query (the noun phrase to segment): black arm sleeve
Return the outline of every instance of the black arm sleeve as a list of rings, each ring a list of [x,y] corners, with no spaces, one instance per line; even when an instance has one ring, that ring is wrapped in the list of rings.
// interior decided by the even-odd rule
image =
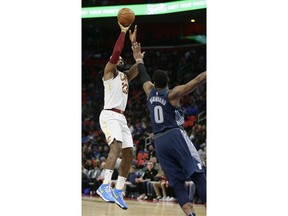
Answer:
[[[140,80],[142,85],[146,82],[148,81],[152,81],[151,80],[149,76],[146,71],[146,69],[143,63],[141,63],[137,65],[138,72],[140,76]]]

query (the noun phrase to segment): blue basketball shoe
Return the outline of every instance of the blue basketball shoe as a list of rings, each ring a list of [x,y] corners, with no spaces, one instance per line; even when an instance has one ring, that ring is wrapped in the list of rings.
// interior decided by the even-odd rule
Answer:
[[[112,192],[114,198],[117,205],[123,209],[125,210],[129,208],[128,207],[125,203],[123,199],[123,195],[122,194],[123,190],[117,190],[115,187]]]
[[[112,203],[115,203],[115,200],[111,192],[112,192],[112,188],[111,188],[110,184],[101,184],[97,190],[96,193],[97,191],[97,193],[104,201]]]

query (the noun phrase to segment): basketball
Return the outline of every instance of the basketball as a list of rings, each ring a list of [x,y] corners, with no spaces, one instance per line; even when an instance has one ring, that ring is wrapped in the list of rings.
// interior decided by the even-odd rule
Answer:
[[[135,15],[133,11],[129,8],[122,8],[118,13],[118,14],[117,18],[121,25],[124,25],[122,26],[126,27],[133,23],[135,19]]]

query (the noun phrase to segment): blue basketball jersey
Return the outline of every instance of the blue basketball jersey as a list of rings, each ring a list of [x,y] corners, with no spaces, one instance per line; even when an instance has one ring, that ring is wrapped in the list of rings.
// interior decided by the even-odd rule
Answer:
[[[181,108],[179,107],[175,107],[170,104],[168,98],[169,89],[167,88],[157,92],[155,87],[151,91],[147,101],[147,105],[150,113],[150,117],[153,130],[154,134],[156,134],[160,132],[163,132],[168,129],[175,128],[183,128],[184,126],[184,114]]]

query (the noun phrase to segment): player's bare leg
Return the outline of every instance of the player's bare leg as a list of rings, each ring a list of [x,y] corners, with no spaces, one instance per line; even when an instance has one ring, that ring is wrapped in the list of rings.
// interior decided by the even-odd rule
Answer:
[[[107,202],[115,203],[115,199],[112,194],[112,189],[110,185],[111,180],[114,169],[117,159],[119,156],[121,152],[122,147],[122,143],[115,140],[110,144],[110,150],[106,161],[105,170],[105,177],[102,184],[100,186],[96,191],[99,196],[104,200]]]
[[[122,159],[119,168],[119,174],[115,188],[113,190],[113,195],[115,199],[116,204],[123,209],[128,209],[128,207],[124,201],[123,198],[123,190],[127,176],[128,176],[132,162],[133,156],[133,148],[131,147],[123,149],[122,150]]]
[[[122,144],[122,142],[116,141],[114,138],[114,141],[110,144],[110,148],[109,153],[107,158],[106,163],[105,169],[114,170],[114,169],[117,159],[119,156],[121,152]]]
[[[128,176],[132,162],[133,158],[133,148],[124,148],[126,149],[122,149],[122,160],[120,164],[119,171],[119,175],[124,177],[126,178]]]

